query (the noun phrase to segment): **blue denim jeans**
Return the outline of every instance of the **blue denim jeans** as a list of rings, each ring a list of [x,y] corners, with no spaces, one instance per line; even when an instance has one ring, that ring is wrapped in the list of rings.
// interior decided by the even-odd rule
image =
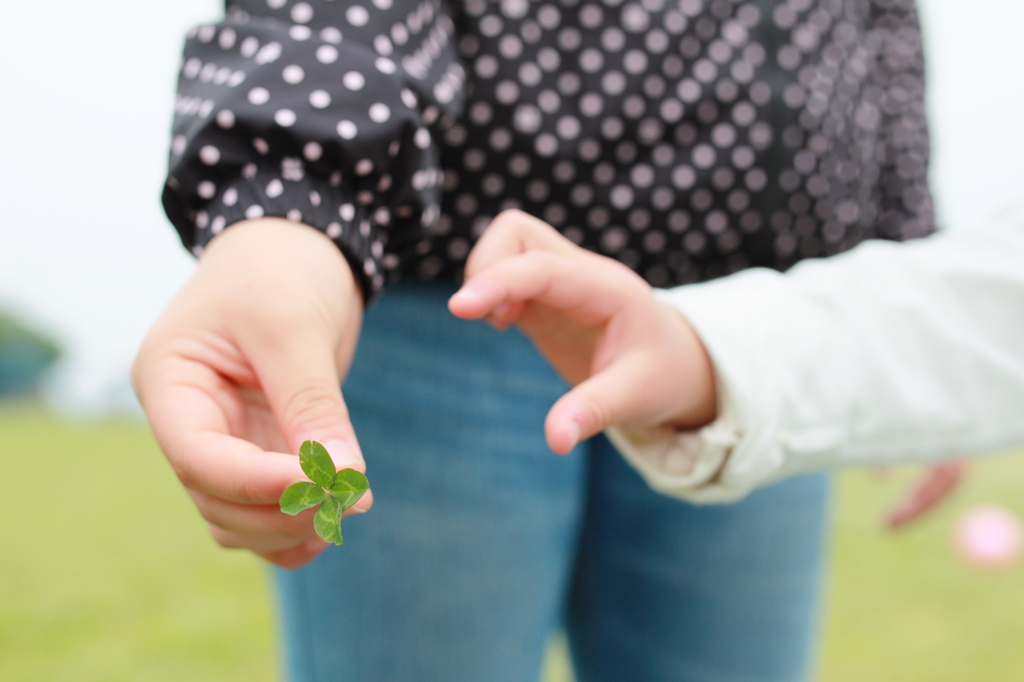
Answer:
[[[457,320],[445,310],[452,287],[406,284],[392,290],[367,314],[357,356],[343,390],[366,458],[376,503],[370,513],[344,520],[345,545],[329,549],[311,565],[296,571],[276,570],[289,679],[295,682],[537,682],[546,637],[558,627],[566,630],[579,682],[797,681],[805,678],[814,636],[828,484],[823,475],[793,479],[759,491],[736,505],[695,506],[651,492],[603,437],[594,438],[563,458],[548,451],[542,430],[546,410],[567,387],[516,330],[499,334],[482,323]]]

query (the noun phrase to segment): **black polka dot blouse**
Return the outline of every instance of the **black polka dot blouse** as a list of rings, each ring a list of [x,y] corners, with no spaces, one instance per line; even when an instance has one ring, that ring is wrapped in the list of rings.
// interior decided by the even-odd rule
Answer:
[[[927,185],[928,141],[923,102],[923,61],[917,14],[909,0],[228,0],[225,21],[193,29],[185,46],[163,205],[186,245],[196,251],[237,220],[273,215],[307,223],[334,239],[359,275],[368,299],[399,278],[456,281],[474,241],[497,212],[515,206],[541,218],[579,245],[622,261],[658,287],[704,280],[755,265],[783,269],[802,258],[834,254],[868,238],[904,239],[929,234],[935,221]]]

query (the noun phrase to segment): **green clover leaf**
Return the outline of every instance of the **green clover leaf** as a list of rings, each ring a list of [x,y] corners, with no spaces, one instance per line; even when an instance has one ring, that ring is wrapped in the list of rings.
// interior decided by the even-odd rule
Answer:
[[[320,486],[310,482],[299,482],[288,487],[280,498],[281,511],[287,514],[295,515],[306,509],[315,507],[324,501],[327,494]]]
[[[329,454],[322,444],[309,440],[302,443],[300,447],[300,464],[303,471],[313,482],[323,488],[330,488],[335,480],[336,468]]]
[[[369,482],[363,474],[353,469],[345,469],[338,472],[334,483],[330,489],[330,494],[345,510],[361,498],[369,488]]]
[[[343,542],[341,531],[341,520],[343,512],[357,502],[369,488],[368,480],[361,472],[348,468],[336,472],[334,463],[326,449],[317,441],[305,441],[300,448],[300,466],[312,482],[298,482],[288,487],[282,495],[279,502],[282,512],[295,515],[307,509],[319,506],[314,518],[314,528],[324,540],[340,546]]]
[[[314,517],[314,526],[317,532],[324,540],[340,546],[343,542],[340,525],[343,509],[333,496],[327,496],[322,503]]]

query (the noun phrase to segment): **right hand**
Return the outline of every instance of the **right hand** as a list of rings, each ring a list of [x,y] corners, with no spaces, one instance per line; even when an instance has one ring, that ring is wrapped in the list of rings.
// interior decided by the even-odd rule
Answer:
[[[615,424],[696,429],[714,420],[717,409],[713,365],[696,332],[677,311],[658,301],[647,283],[621,263],[577,247],[543,222],[515,209],[498,215],[469,255],[464,286],[448,301],[452,314],[467,319],[485,318],[500,329],[515,322],[548,360],[574,388],[558,400],[549,412],[544,426],[549,446],[557,453],[566,454],[579,442]]]
[[[313,439],[325,444],[339,468],[351,467],[365,473],[365,465],[339,387],[354,354],[362,318],[362,294],[347,262],[333,242],[315,229],[280,219],[267,218],[236,224],[208,244],[196,271],[150,330],[133,365],[132,380],[159,444],[205,520],[214,539],[224,547],[249,549],[269,561],[289,569],[310,562],[328,545],[314,533],[311,509],[295,517],[282,514],[277,501],[289,484],[306,479],[295,454],[304,440]],[[369,491],[348,513],[361,513],[373,504]]]

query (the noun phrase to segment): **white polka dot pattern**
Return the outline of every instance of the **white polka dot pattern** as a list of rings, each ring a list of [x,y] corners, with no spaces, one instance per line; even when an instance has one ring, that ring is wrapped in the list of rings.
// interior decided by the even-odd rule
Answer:
[[[901,239],[927,234],[934,226],[926,180],[928,140],[923,111],[923,67],[916,13],[911,0],[505,0],[462,0],[457,26],[443,0],[250,0],[230,2],[226,21],[192,31],[183,58],[165,206],[187,245],[199,248],[232,222],[259,215],[278,215],[309,223],[334,238],[361,275],[368,296],[400,277],[457,280],[472,243],[499,210],[517,206],[549,222],[576,243],[618,259],[658,286],[704,280],[753,265],[784,268],[801,258],[833,254],[871,237]]]
[[[396,5],[387,0],[361,4],[253,0],[229,3],[228,17],[221,24],[200,27],[190,34],[181,72],[169,177],[164,192],[164,206],[186,244],[198,251],[226,226],[243,219],[271,215],[304,221],[324,231],[337,242],[363,280],[364,291],[371,297],[385,285],[385,247],[407,249],[421,240],[437,217],[441,172],[427,126],[458,111],[465,79],[454,46],[454,23],[439,0],[417,0]]]

